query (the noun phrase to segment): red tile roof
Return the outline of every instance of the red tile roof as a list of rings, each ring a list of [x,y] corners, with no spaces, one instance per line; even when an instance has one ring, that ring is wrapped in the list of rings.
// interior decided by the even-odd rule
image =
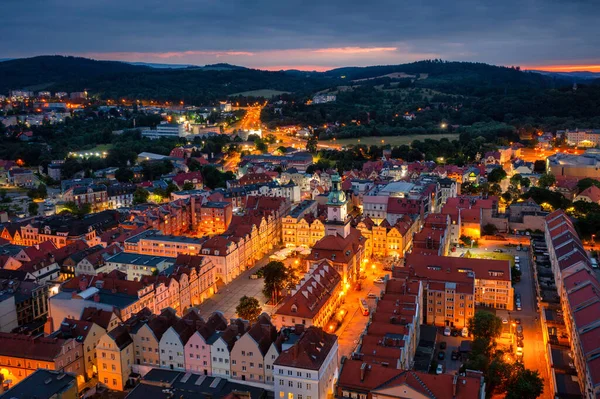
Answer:
[[[594,185],[593,185],[588,188],[582,191],[578,196],[579,197],[585,197],[589,198],[592,202],[596,203],[600,203],[600,188]]]
[[[312,326],[305,331],[294,345],[281,353],[274,363],[275,365],[291,367],[300,369],[319,370],[327,357],[337,342],[337,335],[325,333],[321,328]],[[335,362],[338,360],[332,360]]]
[[[509,261],[457,257],[437,256],[424,256],[416,254],[407,254],[405,261],[405,266],[414,270],[415,275],[428,278],[433,280],[452,281],[469,281],[468,272],[473,272],[476,279],[482,279],[511,281]]]
[[[329,261],[323,260],[317,265],[310,272],[297,287],[283,302],[282,306],[277,310],[276,314],[282,316],[291,316],[310,319],[316,316],[322,307],[330,300],[331,296],[336,288],[341,282],[341,277]]]
[[[0,356],[4,356],[29,359],[52,361],[62,354],[63,347],[67,340],[58,338],[43,337],[39,336],[35,337],[25,335],[8,333],[0,333]]]

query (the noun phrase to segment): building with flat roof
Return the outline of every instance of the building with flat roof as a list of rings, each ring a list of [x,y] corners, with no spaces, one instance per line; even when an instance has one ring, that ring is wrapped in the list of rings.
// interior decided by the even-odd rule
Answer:
[[[126,399],[163,399],[165,396],[165,389],[175,397],[181,399],[204,399],[225,398],[266,399],[270,397],[269,392],[264,388],[260,387],[255,384],[247,385],[240,381],[231,381],[225,378],[195,374],[177,371],[160,369],[153,369],[145,375],[140,382],[126,397]]]
[[[38,369],[23,380],[1,395],[0,399],[29,399],[33,398],[40,399],[76,399],[78,396],[78,389],[75,375],[66,372],[43,369]]]

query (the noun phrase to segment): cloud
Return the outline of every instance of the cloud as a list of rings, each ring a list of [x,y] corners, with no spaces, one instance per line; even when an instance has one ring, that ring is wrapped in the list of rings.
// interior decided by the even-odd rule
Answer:
[[[585,63],[589,65],[600,65],[600,39],[596,20],[600,12],[600,2],[589,0],[514,0],[492,1],[470,0],[425,0],[421,1],[377,0],[366,2],[362,0],[230,0],[226,1],[206,0],[114,0],[92,1],[68,0],[2,0],[3,15],[10,15],[0,26],[0,53],[4,57],[19,57],[43,54],[93,54],[95,58],[173,62],[197,63],[227,60],[246,62],[248,66],[267,66],[296,65],[317,66],[363,65],[414,61],[416,57],[476,61],[507,65],[560,65],[552,61],[560,56],[562,65]]]

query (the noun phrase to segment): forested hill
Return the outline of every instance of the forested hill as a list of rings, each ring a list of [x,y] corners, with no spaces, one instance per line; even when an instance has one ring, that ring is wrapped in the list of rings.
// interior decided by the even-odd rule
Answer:
[[[42,90],[48,87],[54,86],[58,87],[62,84],[69,81],[88,81],[106,75],[129,73],[143,73],[152,69],[146,66],[131,65],[127,63],[115,61],[99,61],[80,57],[60,56],[39,56],[31,58],[16,59],[0,62],[0,94],[4,94],[13,89],[32,88],[36,90]],[[78,92],[85,88],[79,87]]]
[[[508,94],[573,85],[571,80],[480,63],[448,62],[432,60],[400,65],[338,68],[324,73],[293,71],[271,72],[219,64],[202,68],[160,69],[114,61],[97,61],[83,58],[56,56],[42,56],[0,62],[0,93],[5,94],[11,89],[29,88],[36,90],[65,91],[69,92],[87,89],[90,94],[102,98],[127,98],[178,101],[183,100],[189,103],[203,103],[220,99],[233,94],[250,91],[267,89],[309,95],[320,90],[350,85],[371,85],[382,80],[397,81],[414,77],[416,87],[435,89],[444,93],[477,96],[492,94]]]

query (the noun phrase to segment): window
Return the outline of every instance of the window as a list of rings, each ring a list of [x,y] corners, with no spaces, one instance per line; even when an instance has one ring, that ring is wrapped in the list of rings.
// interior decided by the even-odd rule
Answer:
[[[279,385],[283,386],[284,384],[284,380],[282,379],[279,380]]]
[[[297,388],[302,389],[302,383],[300,382],[297,383]]]
[[[285,393],[282,391],[280,391],[279,397],[282,398],[286,397],[285,396]]]
[[[311,384],[306,384],[306,390],[311,390]]]
[[[118,385],[117,384],[117,380],[115,379],[112,380],[114,386]]]
[[[289,394],[288,392],[288,399],[294,399],[294,394],[290,392]]]
[[[288,385],[289,387],[293,387],[293,381],[288,381]]]

